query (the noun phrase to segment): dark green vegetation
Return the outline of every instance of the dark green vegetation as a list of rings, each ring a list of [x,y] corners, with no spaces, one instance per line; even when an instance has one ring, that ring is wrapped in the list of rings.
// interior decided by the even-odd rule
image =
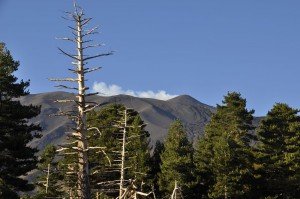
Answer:
[[[170,125],[168,133],[163,142],[157,142],[154,149],[150,147],[149,133],[145,129],[145,124],[137,111],[130,110],[126,118],[126,140],[123,139],[123,129],[118,124],[123,126],[125,106],[117,104],[106,105],[88,115],[88,144],[90,148],[98,149],[88,152],[92,198],[115,198],[119,195],[120,167],[122,145],[125,140],[124,175],[124,188],[130,187],[134,190],[145,193],[155,192],[156,198],[169,198],[175,191],[178,199],[182,195],[187,198],[300,198],[300,121],[299,110],[280,103],[275,104],[256,129],[253,123],[253,110],[247,110],[246,101],[239,93],[231,92],[226,95],[222,104],[217,106],[216,111],[205,128],[204,135],[199,138],[194,147],[188,137],[186,127],[177,119]],[[38,115],[41,107],[33,106],[24,106],[16,99],[29,93],[27,89],[29,82],[25,81],[18,81],[14,74],[20,64],[15,61],[2,43],[0,49],[0,198],[18,198],[25,192],[37,189],[26,198],[47,198],[64,197],[68,198],[76,196],[76,176],[69,169],[76,171],[76,158],[59,156],[56,146],[48,145],[39,157],[35,156],[37,149],[28,147],[28,143],[39,136],[40,125],[30,124],[28,120]],[[34,169],[38,169],[38,176],[32,185],[22,177]],[[178,187],[174,192],[175,183]],[[138,198],[147,198],[139,195]],[[153,198],[153,194],[147,197]]]
[[[187,137],[185,130],[180,121],[178,120],[171,124],[168,134],[164,143],[164,149],[161,154],[161,170],[158,179],[159,188],[163,195],[166,197],[172,194],[175,185],[175,181],[181,186],[183,194],[184,195],[189,198],[195,198],[192,191],[195,185],[195,172],[193,161],[193,148]]]
[[[63,192],[62,184],[60,184],[60,182],[63,178],[62,172],[61,172],[60,168],[61,168],[57,161],[55,159],[57,153],[56,152],[56,147],[52,145],[48,145],[44,150],[40,157],[40,160],[38,166],[38,170],[42,171],[41,172],[41,174],[36,180],[36,186],[38,191],[37,192],[33,198],[36,199],[42,199],[46,197],[56,197],[63,196]],[[44,188],[47,187],[47,190]]]
[[[95,153],[93,152],[89,153],[91,187],[93,195],[96,197],[97,193],[105,197],[116,198],[118,195],[118,182],[120,178],[120,168],[119,164],[121,160],[119,151],[121,151],[122,143],[121,141],[120,130],[114,125],[123,118],[121,114],[126,108],[122,105],[113,104],[105,107],[98,111],[91,112],[88,116],[88,126],[91,127],[88,136],[90,138],[88,143],[90,147],[94,147],[103,146]],[[149,133],[144,130],[145,126],[137,112],[131,111],[130,116],[127,121],[129,127],[127,133],[125,167],[125,186],[130,186],[130,180],[134,180],[134,183],[139,190],[149,191],[152,189],[151,166],[151,161],[149,143]],[[76,158],[68,157],[55,159],[56,154],[54,146],[47,146],[41,157],[39,168],[43,173],[37,181],[38,187],[38,194],[33,198],[54,197],[68,197],[76,194],[76,176],[70,174],[66,168],[74,165]],[[48,187],[48,193],[46,193],[47,168],[50,163],[50,171]]]
[[[123,105],[112,104],[103,108],[99,111],[93,111],[88,116],[88,122],[89,126],[97,127],[101,132],[91,131],[92,134],[97,134],[97,138],[90,142],[90,146],[103,146],[105,147],[102,152],[90,156],[91,172],[95,174],[91,177],[94,190],[102,190],[106,195],[113,196],[115,199],[118,195],[118,184],[120,177],[120,169],[122,145],[123,133],[123,129],[118,129],[116,126],[117,123],[122,122],[122,114],[125,109]],[[137,112],[131,110],[131,113],[127,115],[127,121],[128,127],[126,135],[125,148],[125,158],[124,162],[125,172],[125,185],[129,186],[130,180],[134,180],[138,190],[150,191],[151,187],[150,169],[151,167],[149,141],[149,133],[144,129],[145,125]],[[102,183],[99,185],[96,183]]]
[[[261,183],[261,194],[265,196],[270,196],[280,198],[300,198],[300,122],[300,118],[298,114],[299,110],[291,108],[286,104],[278,103],[269,111],[265,119],[263,119],[257,131],[258,137],[260,141],[257,146],[257,156],[259,167],[258,171],[259,171]]]
[[[251,141],[256,139],[251,133],[254,128],[252,125],[253,115],[254,110],[248,111],[246,108],[246,100],[242,98],[239,93],[228,93],[224,100],[222,105],[217,105],[217,111],[213,116],[210,122],[206,127],[204,137],[200,139],[197,148],[197,152],[195,156],[197,168],[200,176],[200,181],[206,187],[202,189],[207,192],[206,195],[212,198],[253,198],[252,193],[253,187],[255,183],[254,170],[254,165],[255,159],[252,152],[253,148],[251,145]]]
[[[13,99],[29,94],[26,88],[30,85],[28,81],[18,81],[17,77],[15,77],[13,73],[18,70],[19,62],[14,61],[9,51],[6,49],[4,44],[0,43],[0,198],[18,198],[17,191],[31,191],[34,187],[25,180],[19,177],[36,168],[37,160],[35,154],[38,150],[26,146],[33,138],[38,137],[39,125],[32,124],[28,124],[28,119],[32,118],[38,115],[40,111],[40,107],[32,106],[25,106],[20,104],[20,102]]]

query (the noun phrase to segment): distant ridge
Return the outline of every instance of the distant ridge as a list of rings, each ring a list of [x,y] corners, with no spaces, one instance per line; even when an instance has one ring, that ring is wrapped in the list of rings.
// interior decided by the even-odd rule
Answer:
[[[176,119],[181,120],[185,126],[191,140],[195,140],[198,136],[202,134],[206,123],[210,120],[211,114],[215,111],[214,107],[202,103],[188,95],[181,95],[166,101],[147,98],[141,98],[125,95],[118,95],[109,97],[97,96],[93,96],[89,98],[90,101],[94,101],[100,103],[114,103],[123,104],[128,107],[132,108],[139,112],[142,118],[148,125],[146,127],[150,134],[152,145],[158,140],[162,140],[165,137],[170,123]],[[72,110],[74,104],[65,104],[55,103],[54,100],[61,99],[74,99],[74,94],[63,92],[51,92],[47,93],[33,94],[19,98],[22,104],[26,104],[41,105],[42,109],[40,115],[32,120],[30,122],[39,122],[43,128],[42,138],[31,142],[30,145],[38,147],[39,149],[43,149],[48,143],[59,144],[65,139],[64,133],[73,125],[68,118],[62,117],[50,117],[49,115],[56,113],[62,108],[64,110]]]

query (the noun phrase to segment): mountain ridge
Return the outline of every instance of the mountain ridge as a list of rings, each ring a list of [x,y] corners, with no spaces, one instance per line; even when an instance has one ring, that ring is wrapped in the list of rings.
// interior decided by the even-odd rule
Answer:
[[[188,95],[181,95],[165,101],[156,99],[135,97],[127,95],[117,95],[115,96],[92,96],[88,98],[88,100],[102,104],[108,104],[115,103],[122,104],[129,108],[132,108],[139,112],[142,119],[148,124],[146,128],[149,131],[152,145],[158,140],[163,140],[167,133],[167,130],[171,122],[177,119],[181,120],[186,128],[190,139],[195,141],[197,137],[202,135],[205,125],[210,119],[211,115],[215,110],[215,108],[200,102],[194,98]],[[67,117],[49,117],[61,110],[74,110],[74,104],[70,103],[66,104],[57,103],[53,102],[58,99],[75,99],[75,95],[71,93],[60,91],[52,92],[32,94],[20,98],[20,103],[27,105],[31,104],[36,105],[41,105],[41,114],[29,122],[40,123],[43,129],[42,133],[42,138],[34,140],[29,145],[42,150],[47,144],[51,143],[56,145],[62,143],[65,138],[65,132],[69,131],[70,127],[74,125]]]

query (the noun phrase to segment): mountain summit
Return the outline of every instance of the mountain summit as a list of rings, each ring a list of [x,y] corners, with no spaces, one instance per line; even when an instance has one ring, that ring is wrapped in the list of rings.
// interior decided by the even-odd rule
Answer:
[[[162,140],[166,135],[170,123],[176,119],[181,120],[185,126],[191,140],[195,140],[198,136],[202,134],[204,129],[205,124],[209,121],[211,115],[215,109],[211,106],[202,103],[188,95],[182,95],[166,101],[159,100],[155,99],[134,97],[126,95],[119,95],[110,97],[96,96],[89,97],[89,101],[94,101],[102,104],[113,103],[124,104],[127,108],[132,108],[139,112],[142,118],[147,124],[147,130],[149,131],[151,139],[151,144],[153,144],[158,140]],[[30,145],[42,149],[49,143],[56,144],[60,144],[65,138],[64,132],[68,131],[73,124],[67,117],[50,117],[61,109],[64,110],[72,110],[74,104],[65,104],[55,103],[54,101],[58,99],[74,99],[74,94],[63,92],[48,92],[50,93],[33,94],[20,98],[21,103],[26,105],[30,104],[37,105],[42,105],[41,114],[37,117],[30,121],[33,122],[39,122],[43,129],[42,134],[42,138],[32,141]]]

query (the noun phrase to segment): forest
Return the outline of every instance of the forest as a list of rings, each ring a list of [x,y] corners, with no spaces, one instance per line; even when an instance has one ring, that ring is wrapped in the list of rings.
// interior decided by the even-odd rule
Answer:
[[[64,78],[52,78],[48,80],[60,83],[57,87],[74,91],[76,99],[57,99],[63,108],[65,103],[73,103],[77,111],[60,110],[54,117],[68,117],[74,125],[70,132],[65,132],[67,138],[62,145],[47,145],[43,151],[27,146],[32,140],[41,138],[43,130],[39,124],[27,122],[40,114],[41,106],[20,104],[19,97],[29,95],[30,82],[18,79],[15,74],[21,64],[15,59],[4,42],[0,46],[0,198],[7,199],[23,198],[28,199],[63,198],[76,199],[130,199],[143,198],[160,199],[169,198],[174,199],[223,198],[276,199],[300,198],[300,122],[299,109],[292,107],[285,103],[276,103],[266,116],[261,119],[258,125],[254,125],[254,110],[247,110],[247,100],[238,92],[227,92],[206,126],[202,136],[194,143],[188,138],[187,130],[180,120],[174,120],[170,126],[164,141],[158,141],[153,148],[150,144],[150,133],[145,129],[147,125],[137,111],[118,103],[110,104],[99,104],[89,99],[99,93],[89,93],[86,84],[86,76],[90,73],[98,71],[101,67],[91,68],[87,66],[89,60],[114,55],[113,51],[92,55],[85,54],[88,49],[102,46],[98,44],[92,44],[89,37],[97,33],[97,28],[86,29],[92,18],[86,17],[82,8],[75,4],[73,12],[66,12],[66,18],[74,24],[69,27],[74,37],[57,38],[73,44],[75,54],[67,52],[59,47],[59,51],[72,61],[74,68],[68,69],[72,77]],[[25,176],[34,173],[30,179]]]

